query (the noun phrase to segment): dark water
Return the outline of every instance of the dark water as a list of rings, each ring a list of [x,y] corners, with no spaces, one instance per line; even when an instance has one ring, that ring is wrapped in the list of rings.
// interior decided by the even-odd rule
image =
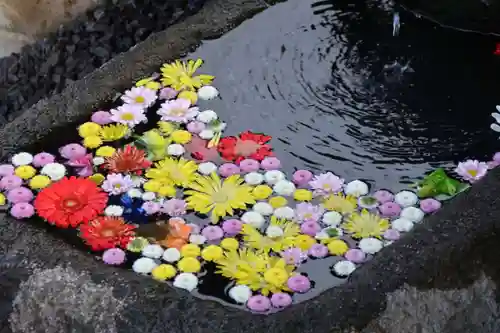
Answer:
[[[486,159],[496,150],[497,136],[489,129],[500,86],[497,77],[500,59],[492,55],[495,41],[487,37],[446,30],[406,12],[400,12],[402,27],[398,37],[392,37],[392,14],[388,6],[367,2],[358,5],[346,4],[346,0],[331,2],[312,2],[304,0],[290,0],[271,8],[219,39],[205,42],[190,58],[200,57],[206,61],[202,71],[217,76],[215,84],[221,93],[221,98],[201,105],[202,109],[213,108],[228,125],[225,135],[236,134],[247,129],[272,135],[274,148],[289,174],[296,169],[305,168],[320,172],[329,170],[350,180],[358,178],[367,181],[375,188],[385,188],[398,191],[437,166],[453,167],[456,162],[471,157]],[[340,258],[330,257],[323,260],[310,260],[298,269],[315,281],[315,288],[307,294],[294,296],[295,301],[307,300],[345,280],[331,276],[329,267]],[[208,266],[198,290],[200,294],[230,301],[225,294],[228,281],[209,273],[214,269]],[[404,65],[409,61],[414,73],[386,72],[383,67],[396,61]],[[72,232],[58,230],[74,244],[82,247],[81,240]]]
[[[402,25],[399,36],[392,37],[392,12],[374,7],[380,4],[363,1],[359,5],[347,4],[348,0],[315,2],[300,0],[291,0],[269,9],[218,40],[208,41],[192,55],[207,60],[203,70],[216,75],[215,85],[221,90],[222,100],[213,107],[229,122],[227,133],[233,134],[246,129],[261,131],[274,136],[273,144],[278,156],[285,162],[287,171],[303,167],[319,171],[331,170],[349,179],[361,178],[375,186],[399,190],[436,166],[452,167],[454,163],[469,157],[489,158],[496,148],[496,135],[489,130],[500,84],[497,78],[500,60],[492,54],[495,42],[489,37],[446,30],[406,12],[400,12]],[[384,65],[396,61],[405,64],[408,60],[415,73],[402,75],[402,80],[385,80],[382,73]]]

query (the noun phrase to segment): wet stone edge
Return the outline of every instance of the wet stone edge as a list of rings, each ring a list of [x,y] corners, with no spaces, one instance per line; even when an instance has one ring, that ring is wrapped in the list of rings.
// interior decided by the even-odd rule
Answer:
[[[374,259],[355,272],[346,284],[332,289],[312,300],[292,307],[280,313],[266,317],[224,307],[218,303],[200,300],[183,291],[173,289],[131,272],[118,271],[100,264],[88,255],[30,225],[5,216],[0,216],[0,264],[4,277],[0,279],[3,290],[10,290],[3,294],[0,310],[11,303],[17,284],[29,276],[34,267],[52,268],[58,265],[70,265],[76,270],[88,270],[93,278],[105,281],[109,286],[122,286],[118,293],[127,304],[122,313],[121,332],[163,332],[167,326],[172,332],[275,332],[341,332],[346,329],[363,327],[385,309],[387,295],[406,285],[426,287],[429,281],[450,273],[457,274],[454,270],[463,260],[464,254],[470,253],[480,240],[496,231],[500,223],[497,218],[500,214],[500,170],[493,170],[470,190],[453,200],[438,213],[428,218],[402,239],[381,251]],[[62,131],[87,118],[95,107],[129,86],[130,82],[158,69],[162,63],[173,60],[195,48],[202,39],[214,38],[265,8],[267,4],[257,0],[210,0],[200,12],[184,21],[152,36],[128,52],[117,57],[85,78],[69,85],[61,94],[41,101],[0,130],[1,160],[6,161],[9,155],[22,150],[35,149],[51,142],[56,142]],[[7,318],[0,318],[0,329],[8,329]],[[3,317],[6,311],[0,311]]]

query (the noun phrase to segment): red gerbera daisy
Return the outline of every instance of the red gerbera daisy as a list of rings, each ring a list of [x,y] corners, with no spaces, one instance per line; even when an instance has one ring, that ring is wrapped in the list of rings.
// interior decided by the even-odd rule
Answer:
[[[34,206],[39,216],[45,219],[49,223],[62,228],[75,227],[84,222],[88,222],[103,212],[107,203],[108,195],[90,179],[73,177],[67,178],[66,177],[42,190],[37,196],[34,202]]]
[[[80,237],[95,251],[105,250],[119,246],[120,247],[125,248],[135,235],[134,229],[137,227],[125,223],[124,219],[120,217],[113,217],[101,216],[80,226]]]
[[[217,149],[225,160],[232,161],[238,164],[238,163],[247,158],[261,161],[266,157],[273,155],[271,146],[267,144],[273,137],[254,133],[247,131],[237,136],[226,137],[221,139]]]
[[[146,159],[146,153],[134,146],[128,145],[122,149],[118,149],[113,155],[113,156],[106,159],[106,162],[103,167],[114,173],[134,172],[140,174],[141,174],[143,169],[149,168],[151,166],[152,162]]]

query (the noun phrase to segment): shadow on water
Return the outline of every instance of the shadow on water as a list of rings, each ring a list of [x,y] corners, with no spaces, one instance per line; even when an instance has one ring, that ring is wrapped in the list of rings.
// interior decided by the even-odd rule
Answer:
[[[347,0],[313,2],[301,0],[290,0],[265,11],[219,39],[205,42],[190,58],[200,57],[206,61],[203,71],[217,76],[215,83],[221,93],[221,99],[210,101],[210,106],[229,124],[226,134],[231,135],[247,129],[272,135],[276,154],[283,161],[287,172],[300,168],[322,171],[330,170],[348,179],[364,179],[375,187],[400,190],[436,166],[452,167],[454,163],[467,157],[487,158],[494,152],[497,137],[488,129],[500,84],[495,79],[500,60],[492,55],[493,41],[487,37],[445,30],[405,12],[400,12],[402,25],[399,36],[392,37],[392,11],[387,6],[368,2],[349,4]],[[306,272],[315,283],[314,291],[297,297],[295,301],[309,299],[345,280],[332,277],[329,267],[340,258],[332,257],[323,261],[308,261],[298,270]],[[199,292],[229,301],[225,293],[227,281],[210,274],[213,267],[207,267],[208,274],[203,277]],[[399,73],[397,68],[391,71],[384,67],[395,62],[404,65],[409,63],[414,72]],[[69,241],[81,247],[81,241],[72,233]]]

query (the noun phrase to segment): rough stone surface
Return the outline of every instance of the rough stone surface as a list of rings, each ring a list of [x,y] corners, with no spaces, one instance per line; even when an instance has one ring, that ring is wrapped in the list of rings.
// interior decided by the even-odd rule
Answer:
[[[114,56],[128,50],[137,43],[147,38],[151,33],[160,31],[198,11],[206,0],[176,0],[172,1],[158,0],[105,0],[102,5],[96,7],[65,26],[61,26],[58,30],[37,43],[27,46],[18,54],[14,54],[0,60],[0,126],[17,115],[43,98],[62,91],[69,83],[82,78],[101,66]]]

